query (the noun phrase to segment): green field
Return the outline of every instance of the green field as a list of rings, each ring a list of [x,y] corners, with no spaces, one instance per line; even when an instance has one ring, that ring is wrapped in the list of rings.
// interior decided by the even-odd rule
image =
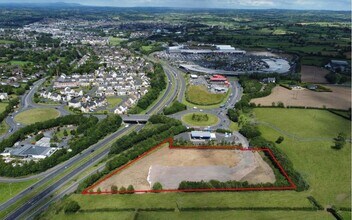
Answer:
[[[110,109],[117,107],[117,105],[119,105],[122,101],[122,99],[117,97],[108,97],[106,98],[108,103],[108,108],[112,108]]]
[[[215,94],[208,92],[206,88],[203,86],[194,86],[190,85],[192,86],[188,86],[185,96],[187,101],[193,104],[204,106],[219,104],[220,103],[226,98],[227,94]]]
[[[49,108],[36,108],[38,109],[33,109],[22,112],[15,116],[15,121],[26,125],[31,124],[38,122],[46,121],[47,120],[56,118],[60,116],[60,114],[57,110]]]
[[[0,183],[0,203],[6,202],[8,200],[33,184],[39,180],[37,179],[32,179],[34,180],[23,181],[25,182],[9,183]]]
[[[2,103],[1,101],[0,106],[0,113],[4,112],[6,108],[8,105],[8,103]]]
[[[182,121],[191,126],[209,126],[216,125],[218,123],[219,119],[217,116],[211,114],[199,113],[190,113],[182,116]],[[197,121],[192,119],[193,115],[193,114],[205,116],[203,115],[207,115],[208,116],[208,120],[204,121]]]
[[[10,44],[15,43],[15,41],[9,40],[0,39],[0,44]]]
[[[286,109],[255,108],[254,112],[258,121],[270,124],[261,124],[259,128],[265,138],[271,141],[275,141],[280,135],[286,139],[278,146],[285,152],[292,162],[296,170],[300,172],[310,185],[310,189],[306,192],[315,197],[323,206],[330,205],[334,205],[338,207],[350,207],[351,199],[351,145],[347,144],[341,151],[330,149],[333,144],[332,138],[336,137],[339,132],[343,132],[350,136],[351,130],[350,121],[326,111],[322,110]]]
[[[71,195],[70,198],[78,202],[82,209],[120,208],[154,208],[158,207],[165,208],[173,208],[180,207],[178,208],[197,207],[248,207],[246,206],[255,207],[312,207],[311,203],[304,197],[303,197],[298,193],[293,191],[275,192],[267,192],[223,192],[201,193],[172,193],[129,195],[81,195],[79,194]]]
[[[5,122],[5,120],[1,122],[0,127],[0,135],[2,135],[8,132],[9,128],[8,124]]]
[[[270,220],[294,220],[298,219],[302,217],[307,220],[332,220],[333,218],[329,213],[321,211],[317,212],[301,211],[242,211],[234,211],[189,211],[185,212],[165,211],[160,212],[150,211],[141,211],[137,214],[134,212],[128,212],[124,211],[118,212],[104,212],[82,213],[72,214],[66,215],[61,213],[57,216],[53,217],[53,219],[73,219],[92,220],[99,219],[103,220],[108,219],[131,220],[135,219],[148,220],[157,220],[166,219],[170,220],[179,219],[205,220],[222,219],[237,219]]]
[[[125,40],[126,39],[124,39],[117,37],[111,37],[110,40],[110,44],[114,46],[119,46],[121,42]]]
[[[27,64],[31,64],[33,62],[23,61],[16,61],[15,60],[7,62],[12,65],[14,65],[23,66]]]

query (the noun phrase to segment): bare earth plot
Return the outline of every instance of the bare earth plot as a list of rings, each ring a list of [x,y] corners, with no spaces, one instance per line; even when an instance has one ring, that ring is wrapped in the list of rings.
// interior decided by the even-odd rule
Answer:
[[[317,83],[328,83],[328,82],[325,78],[325,74],[326,76],[329,72],[329,71],[323,68],[314,66],[302,65],[301,70],[301,78],[302,82]]]
[[[271,95],[262,98],[252,99],[251,102],[256,104],[260,104],[263,106],[271,106],[273,102],[283,102],[285,106],[296,106],[317,107],[321,108],[324,106],[328,108],[345,109],[349,109],[351,105],[351,87],[344,87],[329,85],[330,86],[324,85],[325,87],[330,88],[333,92],[316,92],[305,89],[301,90],[289,90],[280,86],[276,86],[273,90]]]
[[[99,188],[103,191],[110,191],[112,185],[127,187],[129,185],[133,185],[135,190],[150,190],[152,185],[156,182],[160,182],[163,186],[163,189],[177,189],[181,181],[207,181],[212,180],[227,181],[231,180],[242,181],[247,181],[254,184],[259,183],[275,182],[275,176],[271,168],[262,158],[258,152],[234,150],[208,149],[170,149],[167,144],[123,170],[106,180],[97,185],[93,190],[95,191]]]

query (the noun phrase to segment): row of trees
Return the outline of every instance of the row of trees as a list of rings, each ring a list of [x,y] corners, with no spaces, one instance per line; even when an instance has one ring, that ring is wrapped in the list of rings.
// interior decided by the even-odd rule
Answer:
[[[0,112],[0,122],[2,122],[12,111],[13,113],[14,108],[19,104],[19,99],[17,98],[13,99],[11,99],[5,109],[1,114]],[[0,149],[1,151],[1,147]]]
[[[203,180],[199,182],[195,181],[183,181],[179,184],[179,188],[177,188],[181,190],[188,189],[220,189],[241,188],[256,188],[265,187],[282,186],[281,183],[276,182],[274,183],[266,183],[250,184],[246,181],[241,182],[237,181],[230,181],[222,182],[217,180],[203,181]]]
[[[112,115],[100,121],[95,117],[90,117],[88,118],[81,115],[69,115],[63,117],[33,124],[20,129],[8,138],[0,142],[0,150],[2,151],[6,148],[11,147],[18,141],[24,139],[26,135],[34,133],[35,134],[42,130],[54,127],[72,124],[78,125],[75,138],[70,141],[69,144],[70,152],[66,149],[61,149],[57,151],[51,156],[36,162],[32,161],[24,163],[23,161],[22,166],[15,166],[11,163],[6,163],[2,160],[0,160],[0,176],[17,177],[42,172],[66,160],[83,151],[83,150],[96,143],[110,133],[115,132],[120,127],[122,120],[120,116],[116,115]]]
[[[109,161],[106,164],[105,168],[102,172],[98,172],[90,176],[83,181],[78,187],[77,191],[80,192],[95,182],[115,169],[123,165],[136,158],[140,155],[146,152],[167,138],[178,134],[186,131],[187,129],[180,121],[161,115],[153,115],[149,120],[150,123],[157,125],[152,128],[148,129],[143,129],[138,133],[134,132],[121,138],[116,142],[112,146],[109,154],[114,157]]]
[[[158,99],[159,94],[166,88],[166,84],[165,75],[162,66],[159,64],[155,64],[154,67],[154,72],[148,72],[147,75],[150,79],[150,88],[148,92],[139,100],[136,106],[130,110],[129,111],[130,114],[137,114],[148,108],[154,101]]]

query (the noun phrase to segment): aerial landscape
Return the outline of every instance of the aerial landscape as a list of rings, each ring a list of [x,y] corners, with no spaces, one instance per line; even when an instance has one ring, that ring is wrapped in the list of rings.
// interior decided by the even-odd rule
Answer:
[[[0,219],[35,219],[39,220],[66,219],[212,219],[306,219],[310,220],[331,219],[351,219],[351,0],[310,0],[306,1],[266,0],[130,0],[112,1],[84,0],[59,2],[48,0],[15,1],[0,0]]]

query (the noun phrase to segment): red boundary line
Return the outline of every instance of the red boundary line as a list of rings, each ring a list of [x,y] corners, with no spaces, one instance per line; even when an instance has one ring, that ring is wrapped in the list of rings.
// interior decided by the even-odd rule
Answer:
[[[260,151],[267,152],[273,160],[290,185],[289,186],[275,187],[253,187],[231,188],[209,189],[174,189],[152,190],[143,190],[125,191],[125,194],[130,193],[146,193],[151,192],[155,193],[162,192],[204,192],[227,191],[258,191],[281,190],[295,190],[296,186],[281,165],[274,155],[270,148],[255,148],[245,149],[239,146],[173,146],[173,138],[168,138],[159,144],[144,153],[140,155],[135,159],[120,167],[96,182],[82,191],[82,194],[86,195],[107,194],[119,194],[110,192],[112,191],[92,192],[88,192],[107,179],[130,166],[146,156],[150,154],[164,144],[169,142],[169,149],[211,149],[213,150],[218,149],[229,150],[234,149],[244,151]]]

